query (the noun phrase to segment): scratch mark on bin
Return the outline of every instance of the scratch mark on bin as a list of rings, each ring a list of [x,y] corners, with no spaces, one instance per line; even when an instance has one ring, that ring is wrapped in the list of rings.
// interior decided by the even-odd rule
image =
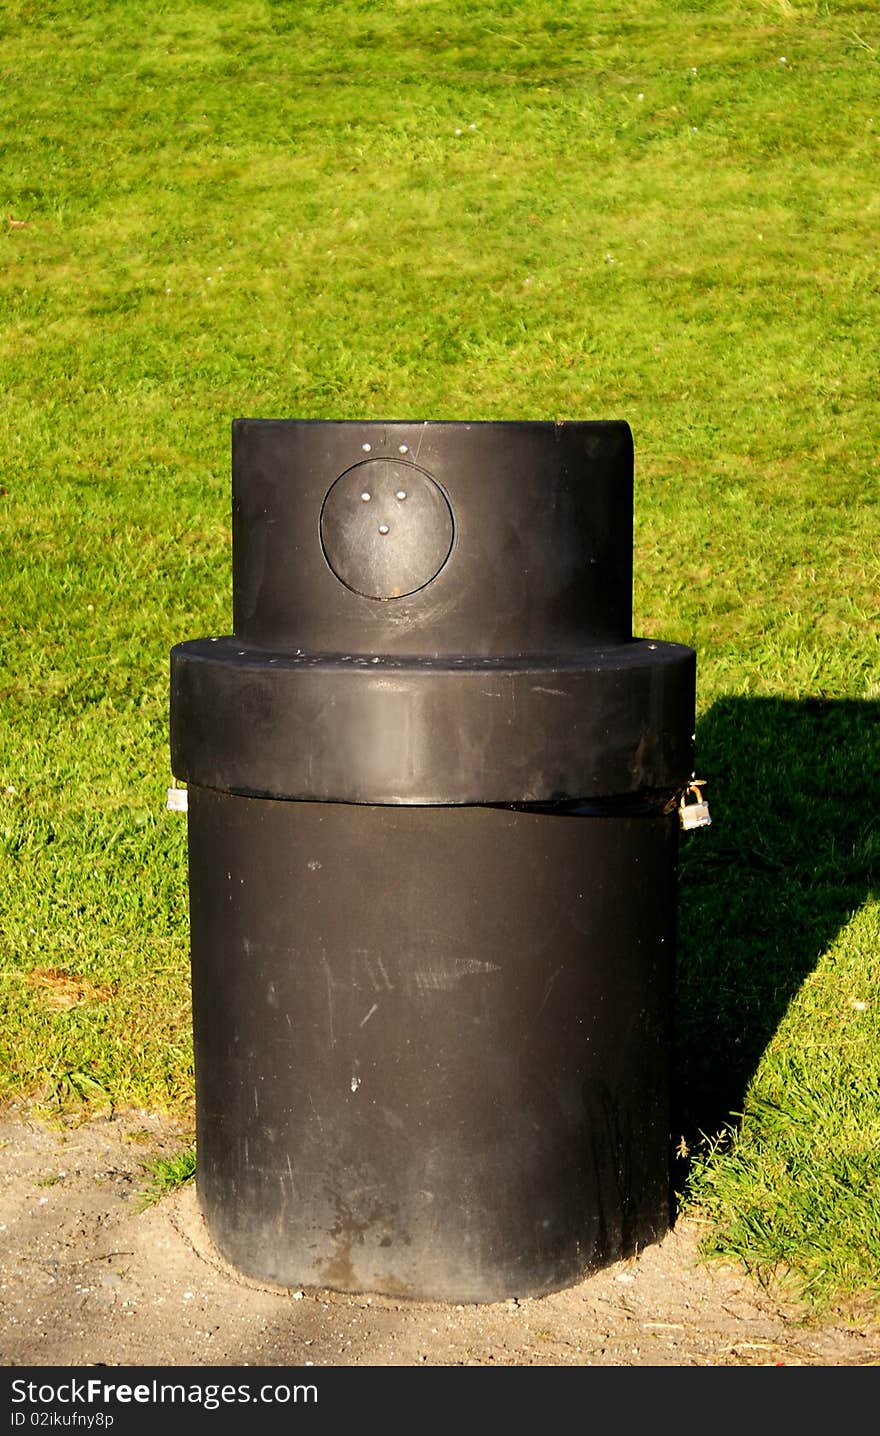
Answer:
[[[329,1043],[331,1048],[335,1046],[335,1037],[333,1019],[333,998],[332,994],[333,980],[328,960],[325,953],[322,953],[322,963],[324,967],[326,977],[328,1004],[328,1023]]]
[[[378,1003],[374,1003],[358,1025],[362,1028],[366,1024],[378,1009]]]
[[[420,972],[414,972],[411,979],[420,995],[432,991],[451,990],[464,977],[491,973],[500,971],[498,964],[472,959],[455,959],[448,968],[442,967],[429,968]]]
[[[559,975],[562,970],[561,966],[558,966],[547,982],[541,1002],[537,1011],[536,1016],[540,1016],[549,998],[552,989]]]
[[[376,961],[387,991],[392,991],[394,986],[387,973],[381,957],[377,955]]]

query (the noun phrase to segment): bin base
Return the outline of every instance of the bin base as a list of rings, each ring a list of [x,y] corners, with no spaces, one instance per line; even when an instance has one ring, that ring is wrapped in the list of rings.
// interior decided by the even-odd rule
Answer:
[[[676,815],[603,816],[489,807],[382,807],[245,798],[190,786],[188,816],[199,1199],[210,1235],[223,1255],[244,1274],[273,1283],[455,1302],[484,1302],[549,1293],[662,1237],[670,1222],[669,1024],[675,917]]]

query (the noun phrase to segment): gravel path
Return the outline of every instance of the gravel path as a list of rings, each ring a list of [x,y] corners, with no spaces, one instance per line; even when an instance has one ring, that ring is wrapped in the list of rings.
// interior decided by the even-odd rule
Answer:
[[[153,1155],[178,1151],[187,1138],[183,1128],[155,1115],[137,1111],[69,1127],[50,1127],[22,1109],[9,1109],[0,1121],[0,1360],[3,1366],[336,1366],[633,1366],[880,1365],[880,1324],[805,1326],[797,1313],[730,1265],[703,1265],[697,1256],[698,1225],[683,1219],[665,1239],[630,1261],[606,1268],[573,1287],[544,1298],[477,1306],[456,1306],[311,1290],[292,1292],[248,1281],[229,1268],[212,1246],[198,1210],[192,1183],[140,1212],[137,1199],[146,1184],[143,1163]]]

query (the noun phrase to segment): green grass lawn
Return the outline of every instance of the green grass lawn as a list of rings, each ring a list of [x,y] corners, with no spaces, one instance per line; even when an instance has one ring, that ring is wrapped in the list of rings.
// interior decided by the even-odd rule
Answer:
[[[713,828],[683,837],[676,1072],[682,1199],[711,1218],[707,1248],[739,1256],[759,1275],[785,1272],[816,1308],[876,1301],[880,1266],[880,916],[877,881],[880,734],[877,269],[880,16],[871,2],[645,0],[638,6],[503,0],[186,1],[176,6],[8,0],[0,16],[3,207],[0,211],[2,632],[0,1097],[38,1093],[47,1108],[124,1104],[192,1111],[184,820],[164,810],[168,765],[168,651],[173,643],[231,627],[229,429],[233,417],[627,419],[636,444],[635,632],[690,643],[698,652],[698,772],[707,778]]]

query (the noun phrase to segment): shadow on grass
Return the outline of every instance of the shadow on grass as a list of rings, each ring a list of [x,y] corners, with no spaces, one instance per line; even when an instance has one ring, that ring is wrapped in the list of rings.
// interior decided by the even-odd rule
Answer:
[[[681,854],[673,1134],[692,1146],[700,1134],[713,1135],[742,1110],[747,1085],[792,998],[838,932],[876,887],[880,848],[880,702],[731,698],[718,701],[699,724],[697,735],[698,775],[707,779],[713,825],[683,837]]]

